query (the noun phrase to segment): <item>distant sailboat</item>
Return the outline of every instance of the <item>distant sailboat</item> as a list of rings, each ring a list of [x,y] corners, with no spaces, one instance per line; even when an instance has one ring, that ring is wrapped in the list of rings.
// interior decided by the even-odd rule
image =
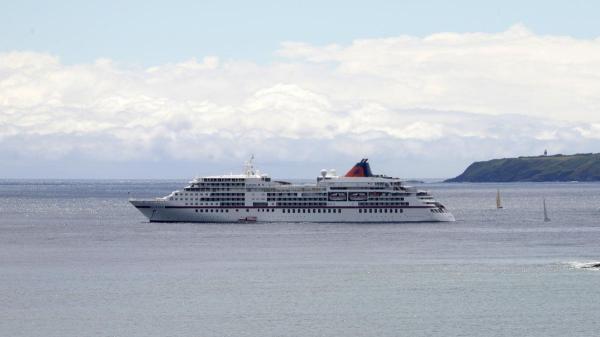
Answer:
[[[544,219],[544,222],[548,222],[552,220],[548,217],[546,205],[545,198],[543,200]]]
[[[502,209],[503,207],[501,201],[499,189],[497,190],[496,203],[497,209]]]

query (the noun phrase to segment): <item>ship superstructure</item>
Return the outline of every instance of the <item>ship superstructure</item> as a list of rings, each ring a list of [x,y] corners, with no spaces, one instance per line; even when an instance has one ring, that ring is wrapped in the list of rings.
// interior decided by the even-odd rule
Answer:
[[[363,159],[343,176],[338,176],[334,170],[322,170],[315,184],[294,184],[284,181],[274,181],[267,175],[255,170],[252,159],[246,163],[243,174],[200,177],[193,180],[185,188],[175,191],[164,197],[152,199],[130,199],[130,202],[152,222],[284,222],[379,222],[454,221],[453,215],[440,203],[435,200],[428,192],[404,185],[400,179],[372,173],[367,159]]]

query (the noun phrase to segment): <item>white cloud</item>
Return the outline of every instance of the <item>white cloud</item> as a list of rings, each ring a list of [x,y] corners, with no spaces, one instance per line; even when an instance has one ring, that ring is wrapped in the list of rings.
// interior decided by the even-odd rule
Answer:
[[[406,36],[394,38],[358,40],[349,45],[314,46],[306,43],[284,43],[279,53],[284,58],[266,66],[244,61],[226,61],[213,57],[156,66],[147,69],[121,65],[103,58],[90,64],[65,65],[54,55],[28,52],[0,53],[0,155],[6,160],[17,160],[28,165],[40,159],[78,158],[85,160],[125,162],[147,160],[234,162],[254,151],[266,161],[301,162],[306,159],[321,163],[371,156],[382,158],[389,166],[408,165],[408,158],[416,164],[405,174],[414,176],[451,175],[472,159],[538,153],[548,146],[553,152],[591,151],[600,145],[600,40],[581,40],[565,37],[535,35],[520,24],[498,34],[465,34],[441,33],[421,38]]]
[[[398,108],[418,107],[445,110],[454,110],[493,114],[514,113],[568,120],[600,120],[600,40],[581,40],[565,37],[535,35],[521,25],[517,25],[504,32],[496,34],[473,33],[469,34],[441,33],[421,38],[406,36],[393,38],[357,40],[348,46],[333,45],[320,47],[302,43],[284,43],[279,53],[283,56],[315,64],[328,63],[332,65],[332,73],[324,78],[315,79],[326,85],[334,85],[345,89],[336,91],[336,97],[344,99],[359,98],[373,100]],[[310,86],[325,90],[323,86],[313,82]]]

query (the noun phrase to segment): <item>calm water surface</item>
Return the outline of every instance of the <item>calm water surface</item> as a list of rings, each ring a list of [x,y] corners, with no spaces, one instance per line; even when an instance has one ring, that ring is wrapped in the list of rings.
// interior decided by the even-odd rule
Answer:
[[[127,202],[128,191],[137,197],[165,195],[185,183],[178,181],[10,181],[0,181],[0,336],[450,336],[597,336],[600,330],[600,271],[577,268],[582,263],[600,260],[600,184],[430,184],[423,186],[449,207],[459,221],[452,223],[389,224],[164,224],[150,223]],[[505,210],[495,210],[496,188],[501,189]],[[545,196],[552,222],[543,223],[542,200]]]

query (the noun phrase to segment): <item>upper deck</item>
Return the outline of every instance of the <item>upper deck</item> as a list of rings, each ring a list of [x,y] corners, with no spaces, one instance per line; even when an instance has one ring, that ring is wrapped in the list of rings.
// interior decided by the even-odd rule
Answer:
[[[339,176],[335,173],[335,170],[322,170],[321,175],[316,178],[316,182],[312,184],[296,184],[285,181],[273,181],[269,175],[260,173],[259,171],[254,169],[252,162],[250,160],[246,165],[244,174],[233,174],[208,176],[195,178],[184,190],[198,192],[243,190],[244,191],[293,191],[302,192],[306,191],[319,192],[323,192],[331,190],[394,190],[409,191],[410,187],[405,187],[400,179],[381,175],[372,175],[367,167],[368,176],[349,175]],[[361,161],[362,164],[366,164],[366,161]]]

